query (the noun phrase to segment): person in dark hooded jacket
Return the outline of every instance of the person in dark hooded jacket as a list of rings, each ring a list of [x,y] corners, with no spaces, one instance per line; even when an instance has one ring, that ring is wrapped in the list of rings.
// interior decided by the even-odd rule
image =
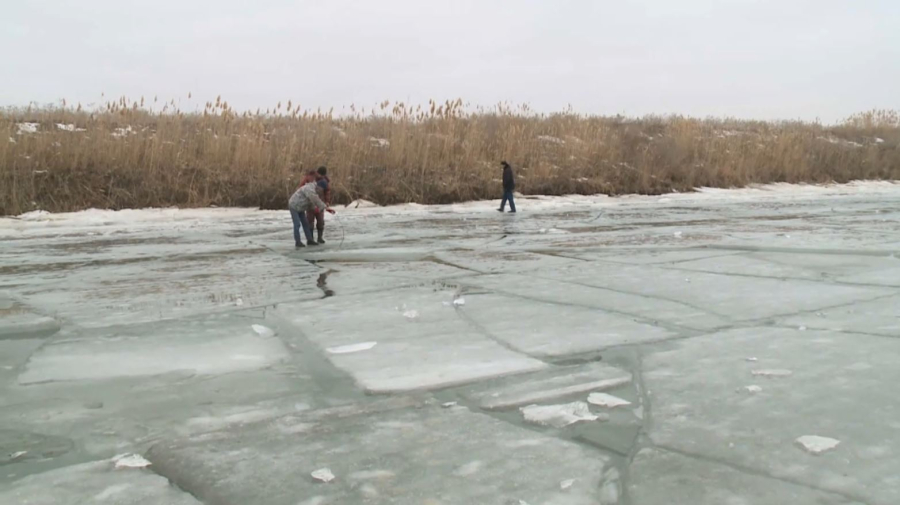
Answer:
[[[507,200],[509,202],[510,208],[510,213],[516,213],[516,208],[513,195],[515,188],[515,180],[512,168],[506,161],[502,161],[501,165],[503,168],[502,179],[503,177],[503,195],[500,208],[497,211],[504,212]]]

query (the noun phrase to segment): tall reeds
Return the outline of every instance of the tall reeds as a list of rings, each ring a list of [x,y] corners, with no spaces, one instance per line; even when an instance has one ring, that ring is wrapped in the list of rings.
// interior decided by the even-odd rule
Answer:
[[[705,186],[726,187],[775,182],[844,182],[855,179],[900,179],[900,117],[896,111],[874,111],[855,115],[839,125],[825,126],[817,123],[744,121],[736,119],[701,119],[677,116],[632,118],[588,116],[569,111],[557,114],[537,114],[526,106],[469,107],[460,100],[432,101],[424,107],[386,101],[370,109],[353,107],[343,112],[302,109],[301,105],[287,100],[268,110],[237,112],[221,96],[197,111],[183,112],[175,101],[131,100],[123,97],[90,111],[77,104],[0,110],[0,215],[12,215],[36,209],[66,211],[83,209],[176,206],[253,206],[282,209],[304,171],[328,164],[338,204],[361,198],[384,204],[405,202],[440,203],[497,197],[500,177],[499,160],[509,160],[517,169],[519,191],[528,194],[659,193]]]

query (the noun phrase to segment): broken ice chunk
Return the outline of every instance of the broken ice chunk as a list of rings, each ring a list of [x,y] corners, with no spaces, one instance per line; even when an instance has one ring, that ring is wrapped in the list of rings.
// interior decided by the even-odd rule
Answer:
[[[378,343],[373,341],[371,342],[364,342],[355,344],[351,344],[342,346],[327,348],[326,351],[331,354],[345,354],[357,352],[372,349]]]
[[[461,296],[456,298],[453,301],[453,305],[457,307],[462,306],[464,306],[466,302],[464,297]]]
[[[410,320],[412,320],[416,319],[419,315],[417,311],[415,310],[409,309],[411,310],[406,310],[403,314],[404,317]]]
[[[121,454],[111,459],[115,462],[115,469],[128,468],[144,468],[150,466],[152,463],[140,455],[136,454]]]
[[[440,405],[444,408],[449,408],[453,407],[457,405],[457,402],[453,401],[449,402],[445,402]]]
[[[595,415],[590,412],[587,402],[578,401],[567,404],[542,406],[538,405],[532,405],[521,408],[522,413],[525,420],[535,424],[560,428],[582,421],[609,420],[607,415]]]
[[[807,435],[796,438],[796,443],[800,445],[803,449],[812,454],[819,454],[836,448],[840,443],[840,441],[832,438],[813,435]]]
[[[770,377],[768,378],[786,377],[791,376],[793,372],[789,370],[783,369],[766,369],[764,370],[754,370],[751,372],[753,376]]]
[[[745,386],[744,389],[748,392],[752,394],[758,393],[762,391],[761,387],[757,385],[748,385],[750,386]]]
[[[565,490],[570,488],[574,485],[575,481],[575,479],[568,479],[561,481],[559,484],[561,490]]]
[[[12,453],[9,458],[9,461],[14,461],[23,456],[27,454],[28,451],[17,451],[19,452]]]
[[[274,336],[275,332],[271,329],[265,326],[255,324],[251,326],[254,332],[260,337],[269,338]]]
[[[311,473],[312,478],[317,481],[325,483],[329,483],[335,479],[335,476],[329,468],[322,468]]]
[[[748,357],[744,359],[749,362],[757,362],[758,360],[758,358],[756,357]]]
[[[632,403],[628,401],[610,394],[602,393],[591,393],[588,398],[588,403],[602,407],[613,408],[629,405]]]

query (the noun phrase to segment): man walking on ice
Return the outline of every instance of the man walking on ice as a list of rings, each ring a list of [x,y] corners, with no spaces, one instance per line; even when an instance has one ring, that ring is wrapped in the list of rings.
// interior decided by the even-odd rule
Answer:
[[[308,220],[306,213],[317,208],[322,209],[332,214],[336,212],[326,205],[322,198],[328,185],[325,180],[321,180],[307,183],[299,188],[291,197],[289,201],[289,208],[293,223],[293,230],[296,248],[304,247],[300,234],[301,226],[310,246],[319,245],[313,238],[312,229]]]
[[[516,209],[513,195],[515,188],[515,181],[512,169],[510,165],[506,161],[502,161],[501,165],[503,168],[503,195],[500,207],[497,211],[504,212],[506,203],[508,200],[510,207],[510,213],[516,213]]]

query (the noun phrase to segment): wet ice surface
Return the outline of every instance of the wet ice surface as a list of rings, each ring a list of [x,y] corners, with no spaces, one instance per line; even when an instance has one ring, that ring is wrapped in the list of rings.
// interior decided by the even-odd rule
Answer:
[[[106,211],[0,219],[0,503],[149,503],[282,504],[394,503],[405,504],[507,503],[552,504],[897,504],[900,498],[900,409],[893,386],[900,375],[900,185],[868,183],[826,188],[784,186],[657,197],[522,198],[517,216],[499,215],[490,203],[347,209],[329,223],[327,247],[295,252],[287,213],[235,209]]]

